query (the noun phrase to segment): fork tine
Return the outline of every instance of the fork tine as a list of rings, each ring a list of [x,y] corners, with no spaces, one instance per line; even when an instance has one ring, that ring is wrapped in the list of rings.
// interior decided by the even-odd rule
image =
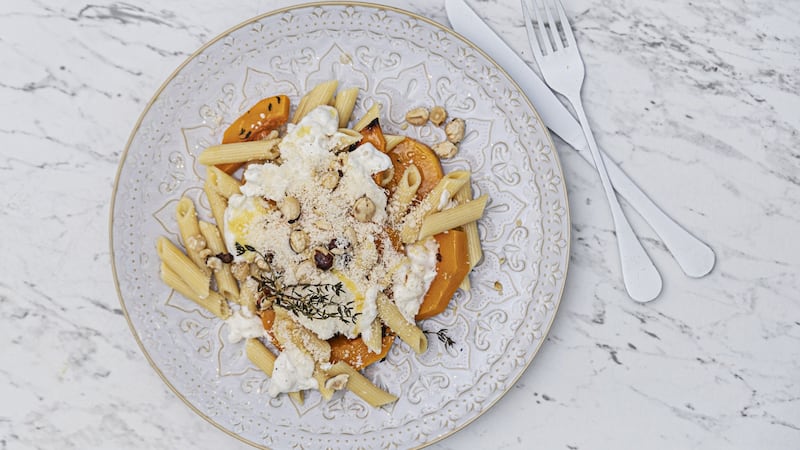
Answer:
[[[573,30],[566,14],[561,0],[554,0],[562,25],[562,28],[564,32],[568,46],[576,47]]]
[[[547,54],[553,54],[553,48],[551,44],[550,39],[545,28],[545,25],[540,14],[540,7],[537,0],[532,0],[532,6],[533,14],[535,19],[539,34],[539,44],[545,52]]]
[[[540,42],[536,35],[536,32],[533,25],[528,4],[528,0],[520,0],[522,7],[523,17],[531,48],[538,63],[540,58],[543,56],[542,49]]]
[[[548,5],[550,0],[543,0],[543,3],[546,16],[548,20],[551,35],[555,44],[556,49],[559,50],[563,49],[564,47],[560,34],[558,30],[557,22],[555,21]],[[569,26],[567,22],[565,25],[562,21],[562,26]]]

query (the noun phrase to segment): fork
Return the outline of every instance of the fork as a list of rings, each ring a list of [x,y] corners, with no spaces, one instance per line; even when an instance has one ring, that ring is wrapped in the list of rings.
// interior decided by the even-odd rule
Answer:
[[[581,57],[569,22],[560,0],[553,0],[560,20],[555,20],[548,4],[549,0],[532,0],[532,9],[528,4],[528,0],[521,0],[525,25],[534,57],[544,79],[550,88],[564,96],[573,107],[583,130],[605,193],[608,200],[616,232],[624,284],[630,297],[637,302],[649,302],[658,296],[662,287],[662,280],[658,271],[635,234],[622,209],[616,196],[586,116],[580,95],[585,73],[584,63]],[[542,10],[547,20],[546,25],[542,19]],[[562,40],[561,32],[566,40]]]

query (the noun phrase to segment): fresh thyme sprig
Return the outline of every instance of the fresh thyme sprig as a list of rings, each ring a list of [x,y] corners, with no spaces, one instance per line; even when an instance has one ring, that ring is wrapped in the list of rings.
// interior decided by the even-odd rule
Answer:
[[[313,284],[305,283],[290,285],[285,285],[281,276],[269,267],[256,279],[259,283],[258,290],[273,300],[274,304],[293,312],[298,315],[302,315],[312,320],[337,319],[345,323],[351,323],[355,324],[360,313],[354,312],[354,303],[352,299],[344,303],[336,300],[346,292],[342,282]],[[249,245],[242,245],[237,242],[235,246],[238,256],[248,252],[255,252],[269,264],[266,255],[262,255],[253,247]]]
[[[422,330],[426,334],[436,334],[439,341],[443,343],[446,348],[451,348],[455,345],[455,341],[447,334],[448,332],[448,328],[443,328],[435,332],[426,330]]]

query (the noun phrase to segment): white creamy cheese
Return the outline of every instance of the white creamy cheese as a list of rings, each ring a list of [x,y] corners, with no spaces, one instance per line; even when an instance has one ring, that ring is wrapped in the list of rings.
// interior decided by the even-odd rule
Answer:
[[[255,338],[261,337],[265,335],[265,331],[261,319],[245,309],[241,309],[234,312],[226,321],[228,328],[228,341],[231,343],[236,343],[244,339]]]
[[[373,181],[372,175],[392,167],[391,159],[385,154],[377,149],[369,142],[361,145],[349,154],[348,160],[343,171],[343,176],[340,182],[340,188],[349,200],[353,202],[362,196],[366,196],[376,205],[376,213],[371,221],[379,223],[385,221],[387,198],[385,191]]]
[[[400,311],[409,322],[414,323],[414,317],[418,311],[423,298],[436,274],[436,255],[438,251],[438,244],[432,236],[423,241],[406,246],[407,261],[395,272],[393,279],[393,285],[394,301]]]
[[[295,345],[288,343],[276,359],[274,365],[273,371],[268,388],[268,394],[273,397],[281,393],[293,392],[308,389],[316,388],[318,384],[316,380],[313,376],[314,366],[314,361],[312,357],[301,350]]]

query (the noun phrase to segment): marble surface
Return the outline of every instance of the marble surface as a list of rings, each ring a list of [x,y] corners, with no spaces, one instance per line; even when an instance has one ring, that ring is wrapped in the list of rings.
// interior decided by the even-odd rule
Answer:
[[[467,448],[562,449],[627,448],[800,448],[800,238],[800,56],[800,3],[773,0],[710,2],[575,0],[566,5],[587,65],[584,101],[599,144],[670,214],[716,249],[719,262],[709,277],[686,279],[651,229],[628,208],[629,216],[664,277],[665,289],[656,302],[642,306],[627,299],[622,285],[612,224],[596,173],[573,150],[557,140],[571,201],[572,255],[564,297],[548,339],[533,364],[504,399],[466,429],[430,447],[438,450]],[[110,268],[108,210],[116,169],[131,129],[153,93],[173,70],[207,40],[250,17],[286,5],[291,1],[207,2],[137,0],[89,3],[36,0],[5,5],[0,14],[0,140],[0,224],[4,233],[0,246],[0,449],[55,448],[250,448],[195,415],[172,393],[149,366],[130,333],[118,301]],[[526,60],[531,61],[517,1],[471,1],[475,8]],[[447,24],[442,0],[391,3]]]

